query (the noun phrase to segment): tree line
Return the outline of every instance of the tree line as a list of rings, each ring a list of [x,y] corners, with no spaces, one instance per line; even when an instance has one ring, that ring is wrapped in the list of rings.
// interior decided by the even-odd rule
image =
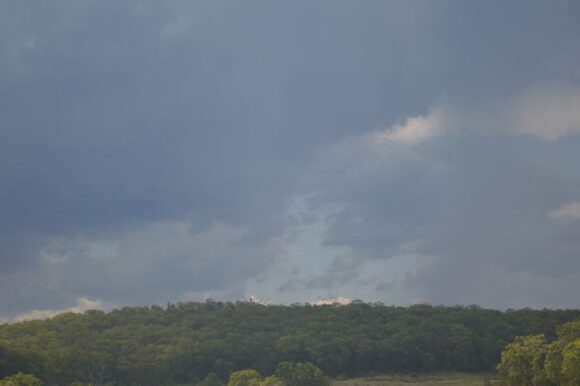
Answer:
[[[505,346],[519,336],[543,334],[548,340],[557,339],[557,325],[580,318],[580,310],[537,310],[527,309],[500,311],[471,306],[450,307],[423,305],[400,307],[357,301],[347,305],[265,305],[248,302],[221,302],[210,300],[203,302],[170,304],[165,307],[128,307],[107,312],[94,310],[79,314],[65,313],[46,320],[0,325],[0,378],[21,373],[32,374],[47,385],[68,385],[77,382],[98,385],[181,385],[204,384],[210,386],[224,385],[234,372],[250,368],[266,377],[275,374],[281,363],[308,363],[330,376],[350,377],[378,373],[413,373],[433,371],[493,371]]]

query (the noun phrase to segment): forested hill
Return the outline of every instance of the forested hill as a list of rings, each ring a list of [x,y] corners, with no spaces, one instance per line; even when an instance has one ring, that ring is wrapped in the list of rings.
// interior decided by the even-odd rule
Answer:
[[[233,370],[252,368],[264,375],[271,374],[280,362],[311,362],[330,375],[352,376],[372,373],[415,372],[438,370],[489,371],[499,362],[501,350],[517,336],[542,333],[554,338],[556,326],[580,317],[580,310],[510,310],[503,312],[475,307],[450,307],[422,305],[397,307],[357,302],[346,305],[313,306],[309,305],[264,305],[246,302],[230,303],[208,301],[204,303],[183,303],[161,307],[129,307],[108,312],[90,311],[83,314],[62,314],[47,320],[0,325],[0,377],[20,371],[34,374],[49,384],[65,384],[75,381],[89,382],[97,384],[115,380],[119,384],[157,385],[162,384],[191,384],[214,372],[224,381]]]

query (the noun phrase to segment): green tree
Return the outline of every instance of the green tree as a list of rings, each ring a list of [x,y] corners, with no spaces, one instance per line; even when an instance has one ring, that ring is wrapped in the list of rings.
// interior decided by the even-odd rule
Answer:
[[[572,322],[565,323],[558,327],[558,340],[566,344],[575,341],[576,339],[580,339],[580,319]]]
[[[256,370],[252,369],[244,369],[246,370],[241,370],[234,372],[230,375],[228,386],[259,386],[261,381],[260,374]]]
[[[0,386],[42,386],[43,382],[32,374],[27,374],[18,372],[19,373],[3,378],[0,382]]]
[[[279,378],[274,375],[267,377],[260,383],[260,386],[285,386],[285,385]]]
[[[329,380],[319,368],[309,363],[299,363],[283,362],[278,365],[275,375],[287,386],[326,386],[329,384]]]
[[[456,323],[450,326],[450,341],[452,349],[451,358],[454,367],[463,370],[471,370],[473,367],[473,357],[477,355],[477,350],[474,344],[474,337],[470,330],[462,324]]]
[[[558,339],[548,344],[544,336],[540,335],[516,338],[513,343],[507,346],[502,355],[502,360],[498,368],[501,378],[506,385],[523,386],[541,386],[545,385],[570,386],[580,386],[580,320],[563,324],[558,329]]]
[[[560,341],[555,341],[550,344],[547,349],[547,353],[545,362],[544,369],[547,379],[555,385],[559,385],[561,382],[562,354],[562,349]]]
[[[219,377],[214,373],[210,373],[207,377],[197,384],[197,386],[223,386],[223,384]]]
[[[561,374],[562,386],[576,386],[580,385],[580,337],[569,344],[564,350],[562,354],[562,359]]]
[[[276,341],[274,345],[277,352],[286,360],[303,360],[309,357],[309,351],[312,351],[313,340],[310,335],[303,332],[298,332],[293,334],[280,337]]]
[[[548,345],[544,335],[536,335],[525,337],[517,337],[514,342],[508,345],[501,356],[501,362],[497,368],[501,379],[510,385],[523,386],[541,386],[550,384],[544,369],[544,364],[548,350]]]
[[[424,305],[409,307],[399,307],[357,302],[347,305],[272,305],[268,306],[247,302],[228,303],[210,301],[202,303],[185,303],[169,304],[165,307],[126,307],[108,312],[90,311],[83,314],[69,313],[45,320],[0,324],[0,379],[18,372],[35,375],[49,385],[69,385],[75,381],[85,384],[102,385],[113,380],[120,385],[156,386],[162,384],[182,385],[196,383],[213,373],[226,383],[231,372],[241,369],[255,369],[261,374],[273,374],[279,362],[310,363],[328,374],[354,377],[374,373],[397,372],[451,371],[456,370],[485,371],[500,361],[500,353],[515,337],[546,333],[548,339],[556,338],[556,326],[580,318],[580,310],[509,310],[504,312],[473,307],[435,307]],[[544,367],[547,377],[561,383],[563,353],[568,345],[580,336],[580,322],[566,324],[558,329],[558,339],[548,346]]]

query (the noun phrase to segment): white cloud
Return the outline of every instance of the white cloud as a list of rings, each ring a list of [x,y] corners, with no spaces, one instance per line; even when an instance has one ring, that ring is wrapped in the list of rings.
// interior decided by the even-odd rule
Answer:
[[[352,302],[352,299],[351,299],[347,297],[336,297],[338,298],[328,299],[321,299],[316,301],[310,302],[310,304],[315,305],[331,305],[335,304],[346,305]]]
[[[16,316],[10,321],[17,322],[28,320],[32,320],[45,319],[50,318],[58,314],[66,312],[78,313],[82,313],[88,310],[95,309],[101,309],[102,305],[101,301],[97,300],[92,300],[86,297],[82,297],[77,300],[76,305],[68,308],[60,309],[31,310]]]
[[[395,124],[382,131],[371,134],[372,143],[388,143],[414,145],[462,129],[477,133],[506,135],[515,134],[531,136],[544,140],[556,140],[567,135],[580,134],[580,87],[556,84],[541,84],[530,88],[521,93],[480,104],[457,106],[447,104],[433,107],[427,114],[409,117],[403,122]]]
[[[403,123],[395,124],[383,131],[373,134],[374,141],[379,143],[390,142],[400,144],[412,144],[419,143],[424,141],[441,135],[452,128],[452,115],[445,106],[439,106],[434,108],[427,114],[407,118]]]
[[[557,209],[548,212],[547,216],[552,219],[580,219],[580,201],[565,205]]]
[[[249,298],[249,302],[256,304],[265,305],[269,305],[273,303],[268,299],[265,300],[261,299],[254,295],[250,295]]]

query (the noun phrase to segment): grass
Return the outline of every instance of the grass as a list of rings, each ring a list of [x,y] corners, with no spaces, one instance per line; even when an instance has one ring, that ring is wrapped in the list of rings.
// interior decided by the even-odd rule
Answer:
[[[486,379],[494,379],[493,375],[485,374],[457,373],[436,373],[434,374],[427,374],[415,376],[413,375],[382,375],[373,377],[359,378],[343,380],[336,380],[331,383],[331,386],[483,386]]]

